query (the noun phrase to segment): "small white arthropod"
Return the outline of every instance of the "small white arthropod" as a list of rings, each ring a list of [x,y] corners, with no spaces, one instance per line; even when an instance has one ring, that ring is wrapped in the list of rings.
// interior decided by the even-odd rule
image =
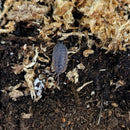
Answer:
[[[42,96],[42,92],[45,86],[44,85],[42,81],[38,78],[36,78],[34,82],[34,86],[35,92],[38,97],[41,97]]]
[[[55,72],[57,75],[57,87],[59,84],[59,75],[64,72],[65,72],[66,68],[67,68],[68,60],[68,53],[67,49],[65,45],[64,46],[62,42],[57,44],[56,44],[53,50],[52,58],[52,62],[51,67],[52,72]]]

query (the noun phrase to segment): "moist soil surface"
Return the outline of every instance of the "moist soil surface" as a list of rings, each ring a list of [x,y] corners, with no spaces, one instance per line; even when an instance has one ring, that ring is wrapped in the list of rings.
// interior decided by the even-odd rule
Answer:
[[[15,101],[10,98],[8,92],[4,93],[1,91],[10,86],[14,86],[24,81],[24,72],[17,75],[14,74],[11,67],[15,64],[20,62],[18,58],[18,53],[20,49],[25,43],[28,45],[34,44],[36,47],[39,43],[44,41],[32,41],[24,37],[9,37],[5,35],[1,35],[0,54],[0,119],[0,130],[32,130],[30,129],[39,130],[43,129],[48,130],[55,130],[59,129],[72,130],[84,130],[82,129],[91,130],[107,130],[111,129],[116,130],[128,130],[130,127],[130,113],[129,109],[130,105],[129,82],[129,69],[130,63],[129,54],[130,50],[124,51],[117,51],[116,53],[110,52],[105,54],[106,50],[101,49],[94,46],[92,48],[95,53],[86,57],[83,56],[83,51],[87,49],[86,45],[84,43],[87,41],[82,40],[81,49],[75,54],[69,56],[69,60],[68,65],[66,72],[60,75],[60,90],[56,89],[47,89],[42,92],[42,97],[37,103],[32,100],[30,95],[20,97]],[[68,80],[66,73],[75,68],[80,62],[85,66],[85,70],[78,70],[79,78],[79,82],[75,84]],[[77,38],[72,36],[66,40],[65,44],[69,50],[69,48],[75,45]],[[88,81],[94,81],[91,84],[87,85],[77,93],[76,89],[81,86]],[[27,117],[22,116],[25,114],[31,114],[31,116]],[[5,43],[1,42],[5,40]],[[47,65],[50,66],[50,63]]]

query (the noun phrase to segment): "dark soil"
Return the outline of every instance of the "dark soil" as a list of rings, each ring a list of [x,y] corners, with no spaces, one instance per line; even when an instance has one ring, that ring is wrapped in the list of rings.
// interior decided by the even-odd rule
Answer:
[[[130,54],[128,49],[125,53],[120,51],[115,53],[111,52],[105,55],[105,50],[100,49],[93,46],[94,54],[89,56],[88,58],[83,57],[83,50],[87,49],[83,42],[82,44],[81,50],[77,53],[69,58],[68,66],[66,72],[72,70],[77,64],[82,63],[86,67],[85,70],[79,70],[79,81],[76,85],[70,82],[67,78],[65,73],[61,74],[60,79],[60,84],[61,90],[56,89],[54,90],[47,90],[43,92],[43,97],[37,102],[33,102],[30,96],[24,96],[17,99],[17,102],[10,99],[8,94],[9,93],[5,94],[1,91],[0,92],[0,130],[29,130],[33,129],[44,130],[42,129],[49,130],[65,129],[68,130],[84,130],[82,129],[91,130],[113,130],[128,130],[130,127],[130,96],[129,83],[130,73],[129,74],[130,59],[129,58]],[[13,74],[11,66],[15,64],[20,62],[18,59],[18,52],[25,43],[29,45],[30,44],[38,45],[39,40],[35,42],[24,38],[22,39],[17,38],[12,39],[6,36],[1,36],[1,42],[2,40],[6,41],[5,44],[0,43],[0,90],[4,89],[6,87],[13,86],[23,81],[24,81],[24,73],[17,75]],[[68,49],[75,44],[76,38],[74,37],[69,37],[66,45]],[[93,80],[93,83],[88,85],[82,89],[78,94],[76,89],[81,86],[85,83],[92,80]],[[22,113],[32,113],[32,116],[28,119],[22,119]],[[119,81],[123,81],[125,83],[118,87],[115,85]],[[111,81],[115,84],[111,85],[110,82]],[[67,82],[67,85],[63,84],[63,82]],[[10,55],[12,51],[15,54]],[[101,69],[105,69],[105,71],[100,71]],[[96,94],[92,94],[93,91]]]

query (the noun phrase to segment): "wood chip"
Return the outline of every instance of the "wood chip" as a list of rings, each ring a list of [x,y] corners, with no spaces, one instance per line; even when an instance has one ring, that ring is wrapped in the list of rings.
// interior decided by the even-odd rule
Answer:
[[[87,57],[91,54],[94,54],[94,51],[90,49],[87,50],[86,49],[83,53],[83,56],[86,57]]]

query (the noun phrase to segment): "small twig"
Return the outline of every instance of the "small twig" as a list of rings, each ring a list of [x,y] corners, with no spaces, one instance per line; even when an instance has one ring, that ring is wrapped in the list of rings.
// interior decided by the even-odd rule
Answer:
[[[93,83],[93,81],[89,81],[89,82],[84,83],[82,86],[77,89],[77,92],[81,91],[85,86],[91,83]]]
[[[63,40],[68,38],[70,36],[75,35],[81,37],[85,36],[83,37],[87,36],[86,35],[80,32],[77,32],[65,33],[58,32],[57,34],[60,36],[61,36],[63,37],[59,38],[59,40]]]

